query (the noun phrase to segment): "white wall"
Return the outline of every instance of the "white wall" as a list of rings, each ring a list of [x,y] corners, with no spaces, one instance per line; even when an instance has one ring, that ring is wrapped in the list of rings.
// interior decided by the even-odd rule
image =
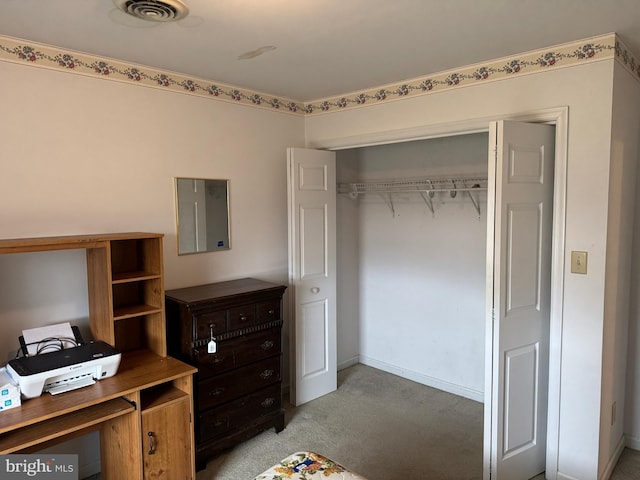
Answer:
[[[2,125],[0,129],[0,238],[12,238],[130,231],[146,231],[164,233],[165,288],[169,289],[246,276],[287,283],[286,147],[303,145],[305,128],[302,117],[132,85],[0,61],[0,98]],[[0,357],[3,361],[17,349],[17,337],[22,328],[63,321],[86,325],[88,316],[84,252],[75,251],[0,257]],[[177,257],[173,177],[229,178],[230,194],[232,250]]]
[[[552,412],[558,417],[557,465],[551,465],[547,473],[562,478],[596,479],[599,468],[599,434],[601,407],[601,386],[607,217],[608,209],[610,141],[612,100],[613,59],[590,64],[447,91],[367,107],[311,116],[306,119],[307,144],[316,147],[331,145],[352,145],[385,137],[399,137],[431,126],[456,125],[471,119],[492,118],[496,119],[561,106],[569,106],[565,241],[564,263],[564,296],[562,323],[562,349],[557,364],[559,368],[561,399],[558,412]],[[579,276],[568,273],[567,262],[570,250],[586,250],[589,254],[589,274]]]
[[[338,270],[337,281],[337,358],[338,370],[359,363],[360,347],[360,332],[359,328],[360,310],[360,298],[359,283],[360,275],[359,250],[360,238],[358,224],[359,211],[358,204],[345,195],[337,195],[336,204],[336,233],[337,249],[336,253]],[[339,181],[348,182],[355,182],[359,180],[358,159],[358,150],[345,150],[336,153],[336,177]]]
[[[630,303],[631,261],[633,249],[633,240],[637,162],[640,157],[638,137],[640,130],[640,85],[625,68],[616,63],[614,73],[613,106],[609,192],[608,228],[606,270],[606,294],[603,338],[602,395],[600,426],[600,474],[603,479],[609,475],[614,466],[609,460],[617,457],[616,453],[624,447],[624,422],[628,332]],[[629,413],[633,412],[633,403],[629,403]]]
[[[447,391],[482,401],[484,385],[485,256],[486,252],[486,192],[479,194],[480,217],[464,192],[453,198],[447,193],[437,193],[433,200],[435,213],[431,213],[421,196],[415,193],[393,196],[395,216],[380,195],[364,195],[355,200],[343,201],[345,212],[340,207],[337,215],[351,217],[356,209],[355,221],[338,220],[338,224],[351,226],[351,235],[359,241],[351,256],[358,259],[357,278],[359,306],[358,325],[359,339],[357,353],[361,362]],[[337,164],[356,163],[358,181],[431,176],[487,175],[487,133],[337,151]],[[340,262],[338,277],[353,276],[352,266]],[[340,323],[356,321],[339,311]],[[339,346],[345,340],[340,336]]]
[[[1,62],[0,67],[0,101],[3,106],[3,127],[0,132],[0,154],[3,161],[0,189],[5,200],[0,208],[1,236],[5,238],[117,231],[149,231],[165,233],[165,285],[168,289],[250,274],[285,280],[287,256],[286,181],[285,148],[303,143],[303,120],[296,116],[132,85]],[[182,257],[177,257],[173,181],[174,176],[230,179],[231,231],[234,243],[232,251]]]
[[[636,207],[633,218],[625,217],[624,221],[634,225],[633,250],[633,262],[629,262],[632,286],[631,291],[629,329],[627,334],[617,322],[613,324],[618,342],[612,346],[619,353],[624,352],[624,337],[628,337],[627,374],[623,380],[626,385],[624,431],[627,437],[627,445],[640,450],[640,207],[640,169],[637,169],[636,184]],[[638,162],[640,158],[640,94],[636,79],[632,78],[624,69],[617,67],[614,78],[616,91],[614,97],[615,112],[619,112],[614,117],[613,139],[612,152],[614,157],[620,158],[620,162]]]

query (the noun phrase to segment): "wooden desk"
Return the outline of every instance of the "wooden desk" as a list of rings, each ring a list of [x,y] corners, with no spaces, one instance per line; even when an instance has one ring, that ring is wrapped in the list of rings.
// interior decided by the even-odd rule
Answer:
[[[195,478],[193,415],[193,375],[197,369],[167,356],[164,305],[164,280],[162,234],[155,233],[127,232],[88,235],[0,240],[0,254],[15,254],[75,249],[86,251],[89,322],[93,340],[102,340],[124,354],[117,374],[92,386],[54,396],[47,394],[25,401],[21,407],[0,412],[0,454],[17,452],[29,453],[94,430],[100,430],[101,446],[101,472],[103,480],[139,479],[191,480]]]
[[[125,471],[128,479],[159,478],[195,478],[195,465],[191,453],[191,422],[182,418],[191,414],[192,376],[197,369],[170,357],[161,357],[145,349],[124,354],[117,374],[110,378],[98,381],[95,385],[53,396],[46,393],[36,398],[25,400],[21,406],[0,413],[0,454],[35,452],[53,444],[96,430],[101,432],[101,470],[103,479],[119,479]],[[175,476],[161,476],[157,472],[174,468]],[[148,432],[152,432],[154,451],[150,454],[149,436]],[[190,465],[185,465],[185,460],[191,459]]]

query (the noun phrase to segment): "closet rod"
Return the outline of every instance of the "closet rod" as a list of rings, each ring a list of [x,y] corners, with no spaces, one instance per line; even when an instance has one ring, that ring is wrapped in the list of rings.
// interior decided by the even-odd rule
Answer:
[[[455,198],[458,192],[465,192],[472,203],[479,217],[480,215],[480,207],[479,200],[473,196],[473,192],[487,191],[487,177],[479,176],[468,176],[464,177],[412,178],[379,180],[363,182],[341,183],[337,185],[337,193],[347,194],[353,199],[357,199],[360,194],[379,194],[385,201],[395,218],[395,210],[391,194],[398,193],[419,193],[433,216],[435,212],[432,200],[437,192],[448,192],[451,198]]]

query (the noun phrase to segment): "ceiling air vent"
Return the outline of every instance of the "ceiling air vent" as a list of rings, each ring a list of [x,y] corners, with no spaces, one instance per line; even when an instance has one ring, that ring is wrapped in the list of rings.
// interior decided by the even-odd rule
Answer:
[[[140,19],[157,22],[166,22],[179,20],[187,16],[189,9],[179,0],[113,0],[115,5],[126,13]]]

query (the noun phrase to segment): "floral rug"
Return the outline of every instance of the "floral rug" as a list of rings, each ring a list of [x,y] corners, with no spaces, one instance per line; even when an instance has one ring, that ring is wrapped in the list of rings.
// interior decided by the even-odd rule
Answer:
[[[365,478],[347,470],[346,468],[336,463],[328,458],[313,452],[297,452],[283,459],[279,464],[275,465],[255,478],[255,480],[318,480],[322,479],[331,480],[366,480]]]

